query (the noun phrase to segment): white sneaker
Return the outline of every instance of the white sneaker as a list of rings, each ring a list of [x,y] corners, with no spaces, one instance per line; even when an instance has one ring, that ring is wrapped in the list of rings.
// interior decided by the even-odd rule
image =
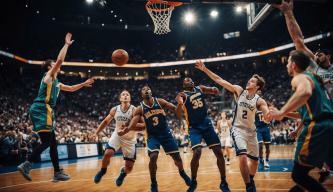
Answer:
[[[270,167],[269,163],[270,162],[265,160],[264,162],[264,166],[265,168],[269,168]]]
[[[226,163],[226,165],[230,165],[230,160],[227,160]]]

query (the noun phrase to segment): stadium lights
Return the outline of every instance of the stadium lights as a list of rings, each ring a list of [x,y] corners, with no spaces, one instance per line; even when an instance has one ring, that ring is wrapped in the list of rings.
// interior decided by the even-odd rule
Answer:
[[[235,10],[237,14],[238,13],[241,13],[243,9],[242,6],[236,6]]]
[[[217,18],[218,14],[218,11],[214,10],[213,9],[210,13],[210,16],[213,18]]]
[[[194,23],[196,19],[196,18],[193,12],[186,12],[184,16],[184,19],[185,23],[190,25]]]
[[[94,0],[86,0],[86,3],[91,4],[92,4]]]

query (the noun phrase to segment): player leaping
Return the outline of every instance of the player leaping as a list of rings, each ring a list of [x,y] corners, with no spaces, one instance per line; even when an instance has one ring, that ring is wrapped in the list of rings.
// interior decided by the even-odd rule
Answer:
[[[59,53],[56,63],[48,59],[42,66],[43,69],[47,71],[44,75],[41,81],[37,98],[33,102],[29,110],[29,114],[33,124],[33,131],[37,132],[41,140],[42,144],[37,147],[33,150],[32,154],[28,159],[28,160],[18,166],[18,169],[24,178],[31,181],[31,178],[29,174],[31,169],[32,163],[38,160],[38,158],[43,151],[49,147],[50,147],[50,155],[52,163],[54,170],[54,181],[64,181],[70,179],[70,176],[65,173],[59,166],[59,165],[56,136],[55,133],[55,115],[54,111],[56,104],[57,99],[60,91],[74,92],[84,87],[91,87],[94,82],[94,79],[89,79],[84,82],[80,84],[70,86],[63,84],[58,81],[57,76],[59,74],[61,65],[64,61],[68,48],[72,44],[74,40],[71,40],[72,34],[67,32],[65,39],[65,44]]]
[[[244,89],[238,85],[234,85],[223,79],[211,71],[206,67],[202,61],[197,61],[196,68],[202,71],[210,77],[214,81],[229,91],[234,94],[237,101],[234,118],[233,118],[231,134],[235,144],[236,154],[239,158],[240,171],[242,175],[244,181],[246,185],[246,191],[256,191],[255,183],[253,179],[257,171],[258,163],[258,144],[256,132],[255,121],[255,114],[257,110],[262,111],[265,118],[269,111],[267,104],[256,92],[260,90],[264,87],[265,83],[264,79],[258,75],[254,74],[247,84],[246,89]]]

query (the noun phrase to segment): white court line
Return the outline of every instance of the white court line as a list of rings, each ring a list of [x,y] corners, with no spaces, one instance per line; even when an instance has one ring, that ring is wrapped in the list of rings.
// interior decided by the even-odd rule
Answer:
[[[0,190],[9,188],[21,186],[35,184],[44,183],[48,183],[53,181],[51,180],[43,180],[45,181],[41,181],[31,182],[25,183],[12,185],[1,187],[0,186]],[[144,174],[139,174],[138,172],[135,174],[130,174],[126,177],[135,177],[133,178],[140,177],[148,177],[149,175],[149,173],[148,172],[144,172]],[[60,181],[66,183],[74,182],[78,182],[89,181],[93,182],[93,178],[91,179],[81,179],[65,181]],[[157,173],[157,175],[177,175],[180,173],[173,171],[168,171],[170,172],[165,172]],[[268,181],[287,180],[291,180],[289,179],[270,179],[266,178],[268,179],[254,179],[257,180],[264,180]],[[214,174],[216,173],[208,172],[198,172],[198,174],[203,175],[209,175]],[[111,176],[113,177],[103,177],[103,180],[113,180],[117,177],[115,176]],[[238,189],[241,190],[245,190],[243,189]],[[271,189],[266,189],[269,190],[273,190]],[[235,190],[237,190],[236,188]],[[262,190],[264,190],[263,188]]]

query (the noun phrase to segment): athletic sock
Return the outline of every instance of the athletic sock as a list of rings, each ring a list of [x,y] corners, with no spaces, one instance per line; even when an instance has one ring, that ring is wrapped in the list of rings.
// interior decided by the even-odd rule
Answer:
[[[107,168],[101,168],[100,172],[101,170],[101,173],[105,174],[107,170]]]

